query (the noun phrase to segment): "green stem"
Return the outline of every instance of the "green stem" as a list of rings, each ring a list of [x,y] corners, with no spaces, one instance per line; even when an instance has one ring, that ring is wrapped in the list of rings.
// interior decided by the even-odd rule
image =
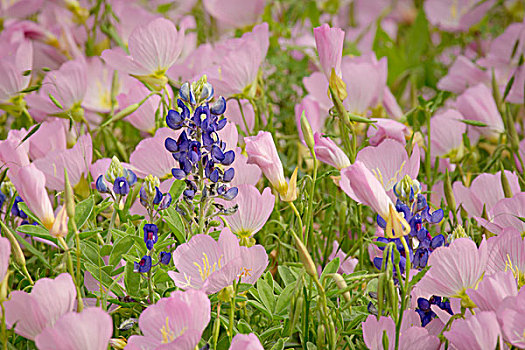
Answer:
[[[217,316],[214,324],[213,333],[213,342],[212,340],[213,349],[217,349],[217,345],[220,328],[220,315],[221,307],[221,303],[219,300],[217,308]]]
[[[2,313],[2,318],[1,333],[3,348],[3,350],[7,350],[8,349],[7,344],[7,340],[8,340],[6,327],[5,316],[5,309],[3,303],[4,302],[0,302],[0,305]]]
[[[237,285],[234,281],[234,293],[232,297],[230,302],[231,306],[229,312],[229,317],[228,334],[230,342],[231,343],[233,336],[233,327],[235,316],[235,301],[237,293],[238,287],[238,283]]]
[[[304,239],[304,235],[302,218],[293,202],[287,202],[294,212],[299,222],[300,228],[301,236],[303,239],[303,243],[305,242]]]
[[[106,239],[106,244],[110,244],[111,242],[111,235],[112,237],[111,230],[114,228],[116,219],[117,211],[118,206],[120,202],[120,195],[118,195],[116,199],[116,202],[114,203],[112,216],[110,222]]]
[[[148,272],[148,292],[150,304],[154,304],[153,286],[152,283],[152,270],[150,267],[150,270]]]
[[[75,283],[77,294],[77,312],[81,312],[83,309],[83,303],[82,299],[81,292],[79,285],[76,281],[74,277],[75,275],[74,273],[72,260],[68,246],[66,242],[62,236],[58,237],[58,241],[62,246],[66,254],[66,256],[67,268],[72,278]]]
[[[80,236],[78,230],[78,229],[74,220],[71,220],[73,228],[75,234],[76,246],[76,259],[77,257],[76,266],[76,276],[77,284],[80,285],[81,283],[81,263],[80,240]]]
[[[313,230],[313,199],[315,191],[316,184],[317,178],[318,165],[318,161],[316,157],[315,152],[312,152],[313,162],[314,162],[313,175],[312,183],[310,193],[307,210],[307,214],[306,219],[307,217],[305,232],[305,244],[308,245],[309,232]]]

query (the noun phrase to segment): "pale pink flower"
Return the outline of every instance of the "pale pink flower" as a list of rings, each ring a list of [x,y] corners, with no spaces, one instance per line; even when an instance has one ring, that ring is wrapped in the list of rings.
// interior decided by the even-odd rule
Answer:
[[[376,122],[372,126],[368,128],[367,135],[369,139],[369,144],[372,146],[378,146],[382,142],[387,139],[392,139],[404,145],[406,144],[406,139],[410,136],[410,132],[407,126],[395,120],[383,118],[377,119],[370,119]]]
[[[320,106],[321,114],[328,114],[329,109],[333,106],[332,100],[328,95],[329,83],[327,79],[322,72],[315,72],[309,76],[303,78],[303,84],[308,93],[307,97],[308,96],[314,99],[318,102]]]
[[[13,0],[15,1],[4,2],[0,2],[0,17],[5,18],[23,18],[27,17],[36,12],[40,10],[43,0]]]
[[[337,273],[344,274],[350,274],[354,272],[354,270],[358,263],[358,259],[352,258],[340,249],[339,244],[335,239],[333,245],[333,249],[328,259],[331,261],[336,258],[339,258],[340,262],[340,266]]]
[[[241,184],[245,184],[256,185],[262,177],[262,172],[258,165],[248,163],[248,158],[241,153],[242,150],[240,148],[236,148],[236,154],[234,163],[232,165],[235,170],[235,174],[234,178],[231,183],[232,186],[237,186]]]
[[[161,299],[155,304],[150,306],[142,312],[139,318],[139,325],[142,332],[143,336],[134,335],[129,338],[126,349],[132,350],[165,349],[193,350],[199,342],[203,332],[210,320],[210,313],[211,309],[210,302],[206,294],[200,291],[193,290],[189,290],[184,292],[180,291],[173,292],[170,297]]]
[[[256,245],[250,248],[240,247],[238,239],[227,227],[221,231],[218,242],[208,235],[198,234],[191,238],[189,242],[179,245],[173,254],[173,262],[179,272],[169,271],[168,273],[178,287],[182,289],[197,289],[202,290],[208,294],[213,294],[230,285],[240,277],[243,283],[255,283],[268,264],[268,258],[265,249],[260,245]]]
[[[424,3],[424,9],[428,19],[431,24],[445,31],[455,32],[468,31],[469,28],[480,21],[488,10],[493,4],[495,0],[489,0],[478,4],[478,1],[462,0],[429,0]]]
[[[264,349],[257,336],[253,333],[248,334],[244,334],[238,333],[233,338],[229,350],[264,350]]]
[[[28,40],[23,40],[17,44],[11,44],[3,41],[0,46],[2,49],[0,53],[0,103],[9,103],[10,99],[18,95],[20,91],[28,87],[31,79],[31,75],[23,75],[24,72],[32,69],[33,51],[32,43]]]
[[[495,313],[490,311],[484,311],[464,319],[456,319],[452,324],[450,331],[444,332],[444,336],[449,340],[450,347],[459,350],[474,350],[495,349],[499,342],[499,349],[502,345],[502,333]]]
[[[170,137],[176,140],[181,132],[166,128],[159,128],[156,132],[154,137],[147,138],[140,141],[130,156],[130,160],[131,168],[139,178],[143,178],[150,174],[159,178],[162,179],[170,175],[172,168],[176,167],[177,163],[170,153],[165,148],[165,140]]]
[[[92,147],[93,147],[90,133],[79,137],[76,144],[71,149],[63,150],[55,150],[49,153],[43,158],[36,159],[33,163],[36,167],[45,174],[46,180],[46,187],[52,190],[60,191],[64,190],[64,169],[67,169],[69,180],[74,187],[80,180],[83,175],[87,175],[88,169],[91,163],[93,154]]]
[[[75,312],[69,312],[58,319],[54,325],[50,325],[46,328],[36,337],[35,342],[38,348],[42,350],[106,350],[113,331],[113,322],[111,316],[101,309],[97,307],[89,307],[79,313]]]
[[[380,182],[386,191],[391,191],[396,183],[400,181],[405,175],[409,175],[412,179],[416,179],[419,171],[420,161],[420,155],[419,148],[416,146],[409,157],[405,148],[402,144],[394,140],[386,139],[376,147],[370,146],[364,148],[358,152],[356,160],[362,162],[374,175]]]
[[[140,131],[152,133],[155,129],[155,115],[160,103],[161,97],[157,95],[153,95],[148,98],[138,109],[123,119],[127,121]],[[129,88],[125,91],[121,93],[116,97],[121,110],[133,104],[142,102],[151,92],[141,82],[135,81],[129,85]]]
[[[131,2],[127,0],[114,0],[112,3],[112,9],[117,16],[118,21],[115,20],[114,26],[119,36],[123,41],[123,43],[128,44],[129,39],[135,28],[148,25],[150,23],[154,20],[161,17],[159,14],[153,14],[137,3]]]
[[[321,132],[325,121],[328,116],[327,114],[321,113],[320,105],[316,100],[309,96],[306,96],[299,104],[295,105],[295,119],[300,139],[304,142],[304,138],[301,126],[301,116],[304,111],[305,116],[309,123],[311,128],[314,133]]]
[[[20,168],[15,176],[10,178],[19,194],[26,204],[31,212],[35,214],[41,221],[46,228],[51,229],[55,219],[52,205],[45,187],[46,179],[44,173],[38,169],[34,164],[31,164]]]
[[[518,295],[518,287],[512,271],[501,271],[491,275],[485,276],[476,289],[468,289],[466,293],[481,311],[497,311],[500,304],[506,297]],[[489,259],[489,265],[490,263],[490,257]]]
[[[227,106],[225,115],[229,121],[233,122],[238,126],[246,133],[248,133],[253,130],[255,123],[255,113],[253,107],[249,101],[244,99],[238,102],[235,98],[227,101]],[[242,107],[242,113],[239,107],[239,102]]]
[[[461,122],[464,118],[457,110],[450,109],[439,112],[432,117],[430,121],[431,147],[431,158],[439,157],[452,156],[450,158],[461,157],[463,153],[463,135],[466,131],[467,125]]]
[[[519,348],[525,348],[525,309],[523,305],[525,298],[525,289],[522,288],[517,296],[506,298],[503,302],[498,310],[497,315],[499,321],[504,335],[504,339],[513,345]]]
[[[406,350],[414,350],[421,349],[436,350],[439,348],[440,342],[436,336],[430,335],[426,329],[415,325],[420,323],[419,318],[415,312],[411,310],[406,310],[402,322],[400,329],[399,349]],[[392,350],[395,349],[396,326],[393,320],[389,317],[381,316],[378,321],[376,316],[370,315],[362,324],[363,336],[366,346],[371,350],[386,350],[383,346],[383,336],[385,332],[388,339],[388,350]]]
[[[40,128],[26,141],[29,142],[29,154],[32,160],[44,157],[54,150],[62,151],[67,149],[67,120],[57,118],[53,120],[51,119],[45,121],[40,124]]]
[[[344,169],[350,165],[350,161],[344,151],[339,148],[334,141],[320,133],[316,132],[314,135],[314,139],[315,143],[314,150],[317,158],[322,162],[332,166],[340,170]]]
[[[9,265],[9,257],[10,259],[11,248],[10,243],[8,239],[4,237],[0,237],[0,282],[3,281],[8,269]]]
[[[181,52],[184,39],[184,32],[178,31],[172,22],[163,18],[158,18],[146,24],[136,27],[130,35],[128,45],[130,55],[126,55],[121,48],[106,50],[102,53],[102,57],[106,63],[114,69],[133,75],[140,76],[148,76],[161,77],[175,63]]]
[[[287,183],[284,177],[284,170],[271,133],[263,131],[260,131],[257,136],[247,137],[244,140],[246,144],[246,151],[248,155],[248,164],[256,164],[261,170],[272,185],[275,188],[280,192],[287,188]]]
[[[203,3],[206,10],[209,14],[221,22],[235,28],[241,28],[256,23],[259,19],[264,11],[265,4],[265,0],[204,0]]]
[[[175,81],[190,81],[195,77],[200,76],[203,71],[214,64],[216,58],[213,46],[209,43],[204,43],[188,54],[188,56],[181,61],[180,58],[167,72],[168,77]],[[227,111],[230,109],[227,106]]]
[[[68,61],[61,66],[58,70],[49,72],[44,79],[41,88],[37,93],[26,96],[26,100],[30,108],[31,115],[38,121],[42,121],[49,115],[69,111],[80,107],[85,95],[87,87],[87,80],[86,65],[84,59],[77,59],[72,61]],[[52,102],[49,95],[52,95],[60,104],[63,108],[61,109]]]
[[[335,70],[335,74],[341,78],[341,63],[344,39],[345,32],[339,28],[331,28],[327,23],[313,29],[314,36],[321,66],[324,73],[327,79],[330,79],[332,69]]]
[[[31,292],[15,291],[11,292],[9,300],[4,302],[6,321],[7,327],[11,328],[16,324],[14,329],[16,333],[33,341],[46,327],[51,326],[63,315],[73,310],[76,304],[76,288],[70,275],[66,273],[62,273],[54,279],[44,278],[37,280]]]
[[[273,210],[275,202],[275,197],[271,192],[270,188],[264,188],[262,195],[255,186],[247,184],[237,186],[238,194],[232,201],[221,201],[219,202],[227,207],[239,206],[235,214],[224,216],[224,218],[233,232],[240,237],[251,237],[261,229],[269,218]]]
[[[488,241],[489,256],[487,266],[487,273],[492,274],[507,271],[512,271],[516,279],[522,278],[525,274],[525,242],[522,237],[520,232],[515,227],[510,227],[503,230],[500,235],[490,238]]]
[[[269,28],[267,22],[254,27],[252,31],[244,34],[241,38],[231,39],[216,47],[215,52],[218,58],[216,64],[211,67],[206,68],[203,73],[207,75],[209,82],[213,85],[216,94],[228,97],[235,94],[240,94],[245,92],[252,97],[255,94],[256,80],[260,66],[266,57],[269,45]]]
[[[20,130],[13,130],[15,129],[9,131],[6,140],[0,141],[0,166],[9,168],[8,176],[12,178],[16,177],[16,174],[19,168],[29,165],[29,159],[28,155],[29,147],[29,142],[20,143],[27,133],[24,129]]]
[[[397,120],[401,119],[405,115],[391,91],[389,87],[385,85],[383,91],[382,104],[385,111],[388,116],[393,118]]]
[[[505,129],[502,118],[498,110],[490,88],[483,84],[479,84],[469,88],[457,98],[456,105],[460,113],[467,119],[473,120],[485,123],[487,127],[471,127],[473,132],[480,134],[490,139],[495,139],[506,130]]]
[[[476,85],[479,83],[486,83],[490,82],[490,76],[488,72],[483,70],[466,57],[464,56],[458,56],[454,63],[449,69],[447,74],[438,82],[437,87],[441,90],[450,91],[459,94],[466,90],[468,88]]]
[[[223,129],[217,132],[219,139],[222,140],[225,144],[225,150],[223,151],[234,150],[237,148],[237,144],[239,139],[239,136],[237,128],[235,124],[231,122],[227,122]]]
[[[417,285],[424,296],[428,296],[437,295],[445,297],[461,297],[465,295],[465,291],[469,288],[475,288],[482,277],[487,265],[488,255],[487,242],[483,239],[479,249],[473,241],[467,238],[460,238],[455,240],[447,247],[438,247],[430,256],[428,262],[429,270]]]
[[[495,174],[484,173],[477,176],[472,182],[469,188],[465,187],[460,181],[453,184],[453,190],[456,202],[459,207],[460,203],[471,217],[481,217],[484,206],[488,214],[497,202],[505,198],[501,181],[501,171]],[[505,174],[510,186],[510,189],[513,195],[520,192],[520,188],[517,175],[505,169]]]
[[[489,220],[477,217],[476,220],[483,226],[493,233],[498,234],[502,233],[504,229],[513,227],[521,232],[525,231],[525,223],[519,219],[525,217],[525,192],[516,193],[512,198],[505,198],[497,202],[492,209],[488,213]]]

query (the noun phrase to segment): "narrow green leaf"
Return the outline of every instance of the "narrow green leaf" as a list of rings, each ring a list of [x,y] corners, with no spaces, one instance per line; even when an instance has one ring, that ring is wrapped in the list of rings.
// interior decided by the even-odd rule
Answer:
[[[480,127],[487,127],[488,125],[480,121],[467,119],[456,119],[459,121],[468,125]]]
[[[78,203],[75,208],[75,222],[78,230],[80,230],[88,220],[94,210],[94,200],[92,196],[91,196],[86,199]]]
[[[18,227],[17,230],[18,232],[26,234],[53,242],[54,244],[58,244],[57,239],[49,234],[48,230],[46,230],[43,226],[26,224],[28,225],[23,225]]]
[[[128,236],[124,236],[115,243],[111,252],[109,261],[109,265],[116,265],[121,259],[123,254],[126,254],[130,250],[134,243],[134,241],[132,237]]]

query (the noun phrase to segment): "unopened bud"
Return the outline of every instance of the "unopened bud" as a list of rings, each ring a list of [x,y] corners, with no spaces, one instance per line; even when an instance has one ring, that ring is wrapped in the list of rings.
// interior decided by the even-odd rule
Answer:
[[[456,205],[455,198],[452,187],[449,175],[448,170],[446,170],[445,177],[444,188],[444,192],[447,203],[449,210],[455,213],[456,209]]]
[[[347,97],[347,90],[345,82],[335,73],[335,69],[332,69],[329,83],[329,87],[330,87],[332,92],[336,94],[339,100],[342,101]]]
[[[9,240],[10,241],[12,257],[13,257],[15,262],[20,266],[25,267],[26,263],[25,257],[21,249],[19,244],[12,231],[0,220],[0,225],[5,235]]]
[[[304,110],[302,111],[300,123],[301,121],[301,129],[303,134],[304,140],[310,151],[313,157],[314,156],[315,156],[314,148],[315,144],[313,132],[310,124],[306,116],[306,114]]]
[[[295,242],[299,255],[300,260],[305,268],[306,272],[311,276],[315,278],[317,278],[317,270],[315,265],[306,247],[303,243],[297,236],[294,232],[292,232]]]
[[[221,290],[218,294],[217,296],[220,301],[225,302],[230,302],[233,297],[234,293],[234,290],[232,285],[229,285]]]
[[[7,271],[6,276],[5,274],[4,278],[0,283],[0,303],[7,300],[7,299],[9,292],[8,288],[9,286],[8,280],[11,273],[10,271]]]
[[[507,177],[505,173],[505,171],[502,167],[501,174],[501,182],[505,198],[509,198],[513,197],[513,194]]]
[[[75,213],[75,203],[74,198],[73,189],[69,180],[67,169],[64,168],[65,191],[65,205],[68,217],[72,219],[74,219]]]
[[[324,349],[325,347],[325,340],[326,334],[324,325],[321,323],[320,323],[317,328],[317,348],[320,349]]]
[[[126,347],[127,343],[126,339],[122,337],[120,338],[112,338],[109,343],[113,349],[120,350],[124,349]]]
[[[285,186],[285,189],[281,189],[280,196],[281,200],[285,201],[286,202],[292,202],[296,200],[297,198],[297,176],[298,168],[296,167],[289,182],[287,186]]]
[[[60,210],[56,218],[50,231],[50,234],[54,237],[64,237],[67,235],[68,231],[68,217],[66,209],[66,208],[65,204]]]
[[[141,105],[140,103],[135,103],[128,106],[120,111],[112,118],[112,122],[117,121],[126,117],[135,112]]]
[[[347,285],[346,281],[344,279],[341,275],[337,273],[334,273],[329,275],[333,279],[337,286],[340,290],[346,290],[348,286]],[[349,302],[351,300],[351,296],[349,291],[346,291],[342,293],[342,295],[346,302]]]
[[[115,183],[116,178],[125,176],[124,175],[124,170],[119,160],[116,156],[113,156],[110,164],[106,172],[105,177],[107,181],[111,184]]]

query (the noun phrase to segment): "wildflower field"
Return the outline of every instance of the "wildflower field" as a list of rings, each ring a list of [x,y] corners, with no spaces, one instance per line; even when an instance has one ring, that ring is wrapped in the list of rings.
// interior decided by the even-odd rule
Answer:
[[[481,349],[525,349],[525,0],[1,0],[0,13],[0,350],[23,349],[62,350],[152,349],[225,350]]]

